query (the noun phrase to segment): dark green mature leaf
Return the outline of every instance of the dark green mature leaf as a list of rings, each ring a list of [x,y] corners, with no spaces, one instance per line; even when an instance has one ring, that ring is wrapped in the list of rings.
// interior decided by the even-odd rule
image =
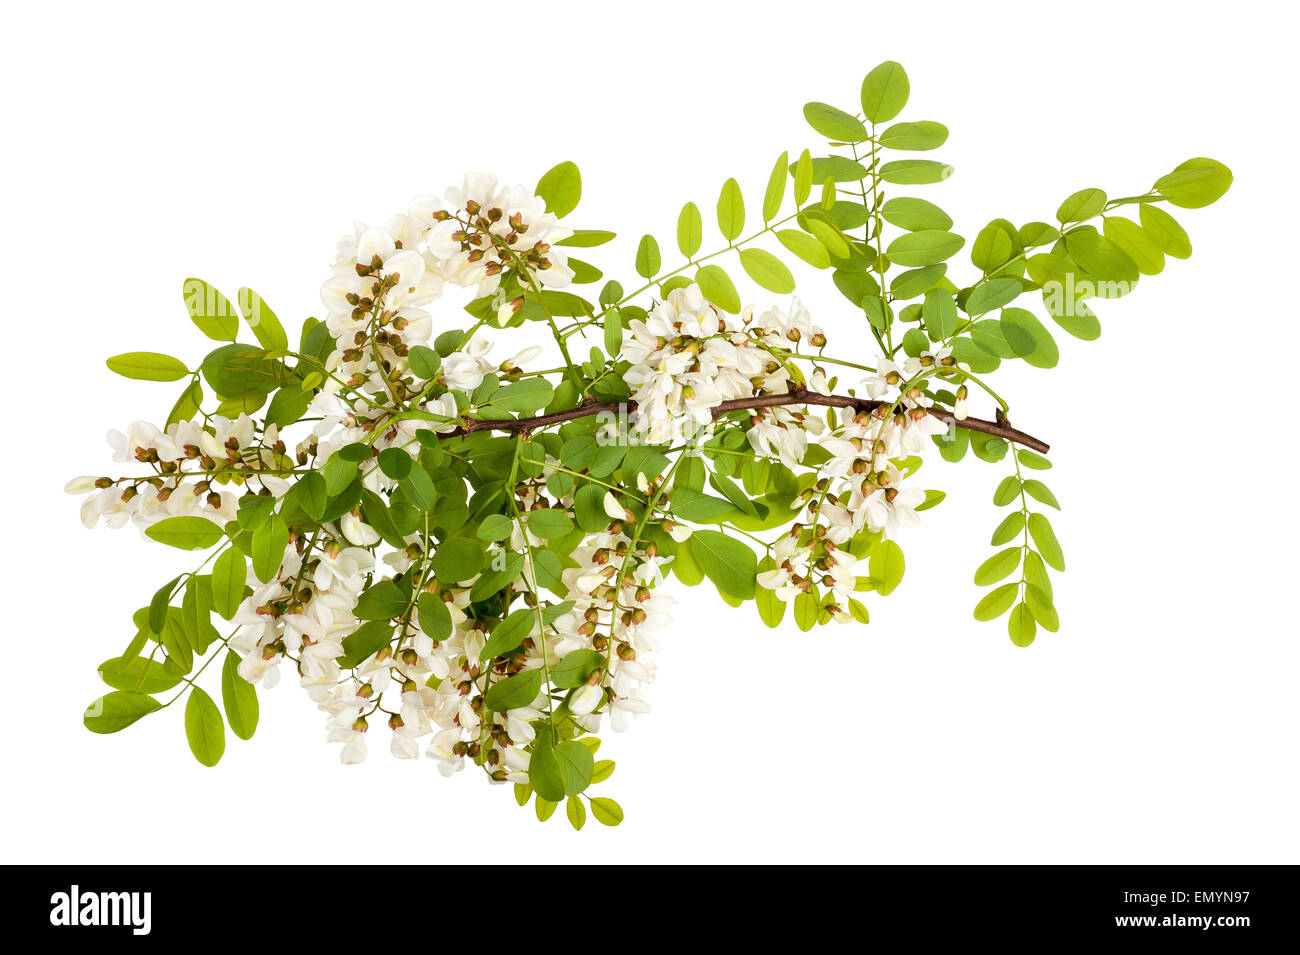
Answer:
[[[481,542],[467,538],[453,538],[440,543],[435,550],[432,560],[432,566],[436,577],[443,582],[455,582],[467,580],[479,573],[484,567],[487,561],[487,555]]]
[[[691,537],[691,553],[708,578],[725,594],[741,599],[753,599],[755,592],[755,575],[757,571],[757,559],[754,553],[747,545],[718,531],[708,530],[696,530]]]
[[[491,685],[484,697],[484,704],[488,709],[499,712],[531,705],[541,691],[542,669],[530,669],[514,675]],[[533,783],[540,793],[542,790]]]
[[[502,654],[514,649],[530,634],[537,624],[537,612],[529,608],[522,608],[512,612],[492,629],[479,657],[481,661],[490,661]]]
[[[345,669],[356,667],[390,642],[393,630],[392,624],[385,618],[368,621],[342,640],[344,653],[337,661],[338,665]]]
[[[354,611],[355,616],[362,620],[388,620],[402,614],[409,601],[409,597],[390,579],[385,578],[377,581],[367,590],[361,594]]]
[[[595,651],[588,649],[579,649],[570,652],[551,668],[550,675],[552,684],[559,689],[572,689],[586,684],[592,674],[604,665],[604,657]]]

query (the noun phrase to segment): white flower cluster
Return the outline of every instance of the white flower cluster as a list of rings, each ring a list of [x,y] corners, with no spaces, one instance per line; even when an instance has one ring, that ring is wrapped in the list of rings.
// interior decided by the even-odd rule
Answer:
[[[220,489],[214,482],[218,476],[237,468],[246,478],[246,491],[282,496],[291,484],[281,475],[287,464],[275,425],[269,425],[260,437],[253,419],[243,413],[234,419],[214,415],[210,430],[190,421],[172,423],[164,431],[145,421],[134,422],[125,434],[115,430],[107,435],[115,463],[148,463],[155,472],[147,477],[118,479],[90,476],[77,477],[64,486],[67,493],[88,494],[81,507],[81,520],[90,529],[102,518],[110,527],[120,528],[130,519],[143,528],[171,516],[198,515],[221,521],[234,520],[239,498],[230,488]]]
[[[649,443],[661,443],[674,438],[691,438],[710,425],[716,412],[726,402],[763,395],[781,395],[791,391],[791,365],[781,354],[801,342],[823,348],[825,337],[796,297],[788,313],[774,307],[756,317],[751,306],[731,320],[706,300],[696,284],[675,289],[651,309],[645,320],[631,319],[624,333],[623,354],[632,364],[624,376],[637,404],[636,431]],[[760,453],[774,454],[793,467],[806,452],[808,430],[817,428],[816,420],[788,407],[751,410],[750,442]],[[807,385],[815,390],[826,392],[825,376],[817,371]]]

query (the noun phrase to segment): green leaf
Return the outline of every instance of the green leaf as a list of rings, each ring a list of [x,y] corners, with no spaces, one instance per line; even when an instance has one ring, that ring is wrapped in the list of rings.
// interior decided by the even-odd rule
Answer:
[[[447,639],[453,631],[453,624],[447,604],[438,594],[422,593],[417,600],[417,619],[421,630],[432,639],[440,641]],[[519,562],[522,566],[522,557]]]
[[[1018,510],[1009,514],[996,528],[991,539],[991,546],[1000,546],[1008,543],[1021,533],[1025,525],[1025,516],[1023,511]]]
[[[804,118],[813,129],[831,141],[845,143],[858,143],[869,139],[869,134],[862,122],[852,115],[827,104],[818,102],[810,102],[803,107]]]
[[[184,720],[187,739],[191,750],[197,760],[202,764],[209,767],[215,766],[223,755],[225,746],[225,729],[221,714],[215,703],[205,691],[194,685],[187,701]]]
[[[1023,287],[1018,279],[1004,277],[987,279],[974,287],[967,298],[964,308],[969,315],[978,316],[1002,307],[1008,304],[1021,294]]]
[[[551,667],[550,674],[551,683],[556,687],[562,689],[570,689],[586,685],[592,673],[603,667],[604,657],[595,651],[588,649],[578,649],[572,651]]]
[[[1065,564],[1062,549],[1052,527],[1046,516],[1040,513],[1033,513],[1028,520],[1028,529],[1036,547],[1043,560],[1050,566],[1061,573],[1065,570]]]
[[[532,632],[537,622],[537,612],[529,608],[522,608],[512,612],[492,629],[479,657],[482,662],[490,661],[502,654],[514,649]]]
[[[129,692],[147,694],[159,693],[172,688],[180,682],[180,677],[167,673],[163,662],[138,655],[130,657],[125,656],[109,659],[100,664],[99,674],[104,683],[115,689]]]
[[[892,241],[887,249],[888,259],[897,264],[907,266],[925,266],[944,261],[960,250],[964,243],[964,238],[951,232],[936,230],[921,230],[900,235]]]
[[[1028,647],[1034,641],[1036,634],[1036,624],[1032,612],[1024,601],[1014,607],[1008,619],[1008,629],[1011,640],[1016,647]]]
[[[953,335],[956,329],[958,317],[955,301],[948,291],[941,289],[933,289],[926,294],[922,308],[922,315],[927,331],[932,341],[943,341]]]
[[[698,207],[692,202],[687,202],[683,207],[679,215],[677,226],[677,241],[679,250],[689,260],[700,249],[702,242],[702,218]]]
[[[481,540],[490,541],[503,540],[510,536],[515,522],[510,518],[501,514],[491,514],[484,518],[476,532],[476,536]]]
[[[214,565],[212,575],[213,607],[224,619],[229,620],[233,617],[243,599],[246,582],[246,564],[244,556],[234,547],[230,547],[219,556]]]
[[[380,470],[388,477],[399,481],[407,477],[412,469],[412,459],[410,454],[402,448],[391,447],[380,452],[377,459]]]
[[[1103,234],[1130,257],[1143,275],[1156,275],[1164,269],[1164,254],[1157,243],[1136,222],[1121,216],[1106,216],[1103,225]]]
[[[894,591],[902,580],[905,572],[905,557],[898,544],[891,540],[886,539],[877,544],[871,551],[868,564],[870,576],[877,581],[876,589],[883,597]]]
[[[1065,236],[1064,241],[1069,256],[1080,266],[1098,279],[1125,282],[1136,282],[1139,277],[1139,271],[1135,263],[1121,248],[1098,232],[1081,229]]]
[[[789,168],[788,152],[783,152],[778,159],[773,169],[765,192],[763,204],[763,217],[765,225],[775,217],[781,206],[786,186],[786,178]]]
[[[820,612],[820,605],[815,595],[810,592],[802,592],[797,594],[793,602],[793,618],[800,631],[806,632],[816,625]]]
[[[757,559],[753,551],[745,544],[718,531],[710,530],[696,530],[690,538],[692,555],[703,571],[722,593],[741,599],[752,599],[755,594],[755,575],[757,571]]]
[[[525,516],[525,522],[528,530],[538,537],[549,539],[563,537],[575,528],[573,520],[561,510],[550,508],[543,508],[528,512]]]
[[[757,248],[747,248],[740,251],[739,256],[742,267],[752,280],[761,287],[777,294],[788,294],[795,289],[795,281],[787,267],[771,253]]]
[[[412,371],[421,379],[427,380],[436,376],[441,368],[441,358],[435,350],[422,345],[416,345],[409,350],[408,361]]]
[[[590,799],[591,811],[596,821],[606,826],[617,826],[624,820],[624,813],[620,805],[615,801],[607,797],[595,797]]]
[[[615,232],[601,230],[575,230],[572,236],[554,243],[559,246],[578,247],[593,247],[602,245],[612,241],[616,236]]]
[[[232,650],[228,650],[223,664],[222,677],[222,689],[223,705],[227,719],[232,730],[239,739],[248,740],[254,735],[259,716],[259,706],[255,688],[238,674],[240,656]]]
[[[828,178],[834,182],[856,182],[866,178],[868,174],[866,167],[859,162],[842,156],[829,156],[808,159],[811,169],[798,163],[790,170],[795,179],[795,193],[797,202],[800,206],[807,198],[813,183],[824,184]],[[808,192],[800,192],[800,174],[808,176]]]
[[[166,424],[170,425],[178,422],[191,420],[201,407],[204,396],[203,388],[197,379],[190,383],[175,404],[168,416]]]
[[[1021,547],[1008,547],[989,558],[981,564],[974,574],[974,583],[979,586],[986,586],[997,582],[1007,577],[1017,569],[1020,563],[1022,551]]]
[[[401,590],[393,580],[385,578],[376,581],[369,589],[361,593],[353,613],[360,620],[376,620],[385,621],[401,615],[405,610],[409,601],[409,596]]]
[[[886,182],[908,185],[939,183],[950,177],[954,171],[953,166],[931,160],[897,160],[883,164],[879,170],[879,176]]]
[[[574,830],[581,830],[585,824],[586,820],[586,809],[581,799],[577,796],[569,796],[566,801],[566,815]]]
[[[783,619],[786,611],[786,603],[776,596],[775,592],[760,587],[756,587],[755,599],[760,617],[766,626],[773,628],[778,627]]]
[[[161,709],[161,704],[154,698],[143,693],[118,690],[109,693],[95,700],[86,710],[83,716],[83,723],[90,731],[101,734],[108,734],[120,731],[146,715]]]
[[[1030,496],[1043,503],[1060,510],[1060,505],[1056,498],[1047,486],[1040,481],[1033,479],[1029,479],[1024,482],[1024,489]]]
[[[838,258],[848,258],[852,251],[847,241],[838,228],[831,223],[815,216],[801,215],[798,220],[801,226],[815,237],[818,242],[832,255]]]
[[[487,708],[496,712],[503,712],[511,709],[529,706],[536,698],[541,688],[542,670],[538,668],[521,672],[491,685],[484,697],[484,704]],[[535,786],[539,793],[543,790],[539,787]]]
[[[1014,238],[996,221],[986,226],[977,236],[972,246],[971,255],[972,264],[986,274],[995,270],[1007,262],[1013,254]]]
[[[157,541],[182,550],[203,550],[212,546],[223,537],[223,529],[206,518],[190,515],[167,518],[148,526],[145,531],[146,535]]]
[[[234,342],[238,334],[239,318],[234,306],[214,287],[199,278],[187,278],[183,285],[183,295],[187,310],[194,324],[208,337],[217,341]]]
[[[544,822],[550,818],[558,805],[558,802],[547,800],[538,794],[534,802],[536,817],[540,822]]]
[[[891,224],[909,231],[933,230],[948,231],[953,224],[953,220],[941,208],[923,199],[907,197],[896,197],[885,202],[881,209],[881,215]]]
[[[1046,458],[1026,449],[1020,449],[1017,453],[1017,457],[1021,465],[1034,470],[1046,470],[1052,467],[1051,462]]]
[[[646,279],[650,279],[659,272],[661,265],[661,256],[658,244],[653,235],[647,234],[641,238],[636,254],[635,265],[637,273]]]
[[[1004,613],[1015,603],[1020,586],[1018,582],[1003,585],[989,592],[978,602],[974,610],[975,619],[982,621],[992,620]]]
[[[729,242],[734,241],[743,231],[745,219],[745,211],[743,197],[739,186],[735,179],[731,178],[724,183],[717,204],[717,218],[720,231]]]
[[[132,379],[166,382],[179,380],[190,374],[189,369],[179,359],[160,353],[142,351],[123,353],[107,359],[106,363],[108,368],[121,376]]]
[[[864,115],[870,123],[882,123],[894,118],[906,104],[910,91],[910,85],[905,71],[899,62],[886,61],[873,68],[863,80],[861,91],[861,103]]]
[[[1107,195],[1103,190],[1095,188],[1087,188],[1074,193],[1061,203],[1057,211],[1057,220],[1063,223],[1079,222],[1092,218],[1101,213],[1107,203]]]
[[[1024,309],[1016,308],[1004,308],[999,322],[1004,335],[1023,360],[1032,366],[1042,368],[1053,368],[1059,362],[1059,350],[1052,336],[1034,314]],[[1027,351],[1024,347],[1025,341],[1029,346]]]
[[[276,513],[264,524],[253,532],[251,557],[254,573],[257,579],[265,583],[273,579],[281,565],[289,539],[289,529],[283,519]]]
[[[813,177],[813,161],[808,150],[804,149],[796,163],[790,169],[790,174],[794,180],[793,193],[796,207],[802,206],[810,194]]]
[[[1140,204],[1139,215],[1141,227],[1151,239],[1164,253],[1180,259],[1187,259],[1192,254],[1192,247],[1187,233],[1171,215],[1162,209],[1150,203]]]
[[[1020,495],[1021,483],[1018,477],[1011,475],[1002,480],[995,491],[992,502],[999,507],[1008,505]]]
[[[257,293],[247,288],[240,288],[237,293],[237,299],[242,313],[246,322],[261,345],[268,350],[283,350],[288,348],[288,336],[277,316]]]
[[[453,538],[443,542],[437,546],[432,559],[432,566],[436,577],[443,582],[457,582],[470,579],[482,570],[487,560],[485,550],[479,542],[466,538]]]
[[[533,193],[546,201],[546,210],[561,218],[572,212],[579,202],[581,194],[581,176],[578,168],[573,162],[567,161],[554,166],[543,175]]]
[[[931,121],[920,121],[895,124],[889,127],[877,138],[881,146],[897,150],[923,151],[937,148],[945,143],[949,134],[947,127],[940,123]]]
[[[741,310],[741,304],[737,291],[729,276],[720,266],[711,264],[701,267],[696,274],[696,281],[705,297],[712,303],[727,312],[737,315]]]
[[[505,412],[532,413],[546,406],[554,394],[554,387],[543,377],[529,377],[506,384],[494,393],[485,409],[492,413]]]
[[[1181,164],[1172,172],[1157,180],[1153,188],[1174,205],[1183,208],[1201,208],[1214,202],[1224,194],[1232,184],[1233,178],[1231,171],[1223,164],[1210,158],[1200,157],[1191,159]]]
[[[822,269],[829,267],[829,256],[825,247],[817,238],[799,230],[789,229],[785,229],[776,231],[775,236],[785,248],[807,263],[815,268]]]
[[[1057,632],[1059,628],[1059,616],[1048,595],[1036,586],[1028,585],[1025,592],[1025,601],[1036,622],[1046,630],[1050,632]]]

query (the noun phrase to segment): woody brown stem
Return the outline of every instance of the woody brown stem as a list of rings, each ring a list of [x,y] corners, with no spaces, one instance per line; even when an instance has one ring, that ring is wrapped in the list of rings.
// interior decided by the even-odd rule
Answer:
[[[510,419],[471,419],[454,431],[439,436],[451,437],[489,430],[513,433],[526,433],[555,424],[605,412],[635,411],[636,402],[602,402],[588,398],[575,408],[530,418]],[[790,393],[724,401],[713,409],[714,418],[736,411],[796,405],[813,405],[844,408],[856,411],[870,411],[883,406],[893,406],[883,402],[836,395],[824,395],[802,389],[794,389]],[[1044,454],[1050,450],[1048,444],[1007,424],[976,418],[957,419],[952,412],[944,409],[932,408],[929,413],[943,422],[953,424],[957,427],[998,437]]]

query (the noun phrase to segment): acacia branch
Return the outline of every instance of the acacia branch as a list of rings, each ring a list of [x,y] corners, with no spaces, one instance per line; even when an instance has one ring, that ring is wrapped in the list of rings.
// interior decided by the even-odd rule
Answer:
[[[566,421],[607,412],[614,413],[635,411],[637,402],[603,402],[588,398],[575,408],[529,418],[509,419],[471,419],[453,431],[443,433],[440,437],[454,437],[489,430],[513,433],[526,433]],[[883,406],[892,407],[892,403],[835,395],[824,395],[802,389],[794,389],[790,393],[724,401],[713,409],[714,418],[736,411],[795,405],[815,405],[850,409],[856,411],[871,411]],[[969,417],[959,420],[947,409],[931,408],[929,414],[956,427],[995,436],[1045,454],[1050,450],[1048,444],[1005,423]]]

